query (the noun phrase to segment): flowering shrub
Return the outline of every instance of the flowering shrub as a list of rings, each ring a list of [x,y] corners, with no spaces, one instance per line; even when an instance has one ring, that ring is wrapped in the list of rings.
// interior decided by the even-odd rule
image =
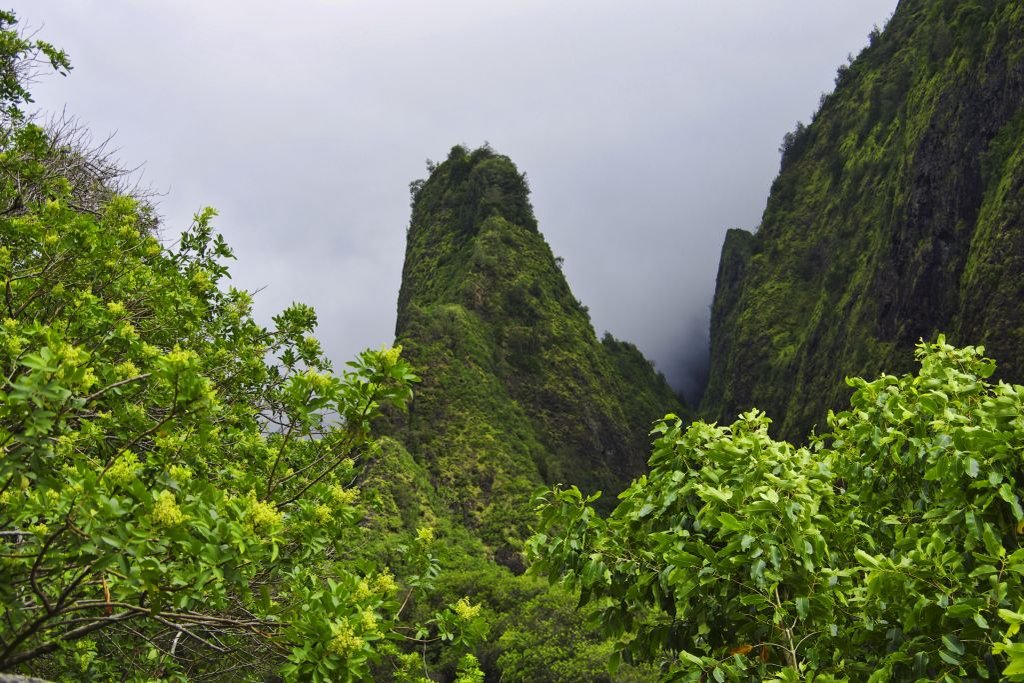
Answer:
[[[76,155],[19,114],[15,105],[29,95],[0,80],[0,252],[0,671],[22,670],[67,680],[187,680],[262,680],[274,672],[295,680],[338,681],[367,677],[385,641],[403,641],[395,628],[413,591],[428,591],[437,568],[424,543],[412,543],[405,565],[414,574],[397,579],[388,568],[352,562],[334,539],[359,522],[362,502],[354,482],[373,447],[370,424],[385,404],[402,410],[411,397],[415,376],[396,348],[365,352],[336,374],[312,334],[317,319],[312,309],[297,303],[274,318],[270,329],[253,321],[250,294],[224,285],[231,249],[211,228],[214,211],[203,210],[172,250],[158,240],[151,208],[112,189],[95,196],[96,177],[63,178],[51,171],[53,154]],[[15,84],[25,62],[44,58],[67,69],[66,57],[47,45],[21,39],[9,13],[0,13],[2,64]],[[444,632],[449,639],[473,626],[467,618]]]

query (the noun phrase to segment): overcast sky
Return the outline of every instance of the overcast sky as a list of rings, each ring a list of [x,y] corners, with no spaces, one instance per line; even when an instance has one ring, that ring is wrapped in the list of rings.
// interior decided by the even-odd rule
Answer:
[[[338,365],[363,348],[392,341],[408,214],[408,182],[425,175],[425,159],[443,160],[452,145],[489,143],[528,174],[541,231],[564,263],[573,293],[589,307],[596,330],[635,342],[678,387],[687,386],[687,367],[702,358],[721,240],[727,227],[756,227],[778,165],[778,147],[783,134],[814,112],[821,92],[832,88],[836,67],[864,46],[868,32],[891,16],[897,0],[402,0],[135,0],[7,0],[23,21],[70,54],[75,69],[68,78],[50,77],[34,86],[38,106],[46,112],[66,108],[101,138],[113,132],[125,165],[144,164],[144,180],[159,192],[166,236],[176,236],[199,207],[211,204],[221,212],[216,224],[235,249],[234,284],[247,289],[264,288],[256,303],[262,321],[294,300],[314,305],[320,316],[320,338]]]

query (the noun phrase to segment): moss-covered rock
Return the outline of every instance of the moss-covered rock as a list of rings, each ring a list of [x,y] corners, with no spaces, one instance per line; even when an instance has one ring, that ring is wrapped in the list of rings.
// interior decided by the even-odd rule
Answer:
[[[413,183],[414,201],[398,309],[397,339],[423,378],[406,422],[395,432],[429,473],[440,497],[494,548],[516,547],[526,530],[530,492],[540,484],[559,482],[615,494],[644,469],[649,443],[647,427],[666,413],[683,411],[679,399],[634,346],[609,338],[599,343],[584,307],[574,297],[549,247],[539,232],[529,201],[527,181],[511,161],[486,147],[472,151],[457,146],[426,180]]]

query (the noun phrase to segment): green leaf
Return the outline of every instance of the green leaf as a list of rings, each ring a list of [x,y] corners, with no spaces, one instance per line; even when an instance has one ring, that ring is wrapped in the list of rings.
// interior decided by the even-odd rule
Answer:
[[[609,656],[607,666],[609,673],[615,675],[619,668],[621,660],[621,654],[618,650],[614,650]]]
[[[806,619],[809,613],[810,604],[808,597],[799,597],[794,600],[798,615],[802,619]]]
[[[875,557],[859,549],[855,549],[854,555],[861,565],[874,569],[878,569],[880,565]]]
[[[723,512],[718,515],[718,522],[721,528],[725,529],[727,531],[742,531],[745,527],[736,517],[729,513]]]
[[[949,651],[958,655],[963,655],[965,652],[965,646],[952,634],[944,634],[941,639],[945,648]]]
[[[102,535],[101,538],[103,542],[112,547],[117,549],[121,549],[124,547],[124,543],[119,539],[113,536],[107,535]]]
[[[979,462],[974,458],[972,457],[967,459],[967,469],[966,471],[969,477],[973,478],[977,478],[979,471]]]
[[[1011,624],[1019,624],[1024,625],[1024,613],[1016,612],[1005,609],[999,609],[998,612],[999,617],[1004,621]]]

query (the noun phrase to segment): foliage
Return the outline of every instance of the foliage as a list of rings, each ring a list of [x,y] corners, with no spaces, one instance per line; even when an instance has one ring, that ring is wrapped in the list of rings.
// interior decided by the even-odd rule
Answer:
[[[855,390],[849,411],[829,415],[829,432],[799,448],[768,436],[768,418],[753,410],[728,427],[699,422],[685,428],[677,417],[659,424],[649,474],[633,483],[609,518],[599,517],[579,490],[556,488],[539,496],[539,532],[528,544],[539,571],[582,591],[581,602],[593,605],[624,658],[661,663],[667,680],[999,680],[1002,676],[1021,678],[1023,646],[1017,639],[1024,603],[1024,514],[1018,494],[1024,482],[1024,386],[987,382],[996,367],[979,348],[953,348],[941,336],[937,343],[918,345],[919,374],[849,380]]]
[[[808,138],[808,126],[802,122],[797,122],[796,126],[794,130],[785,134],[779,148],[780,158],[780,166],[784,169],[792,159],[800,154],[803,150]]]
[[[37,70],[46,66],[65,76],[72,69],[68,56],[48,42],[26,36],[19,32],[15,14],[10,11],[0,11],[0,58],[2,62],[0,70],[0,132],[5,136],[11,134],[13,128],[24,120],[23,105],[33,101],[27,86]]]
[[[607,662],[613,651],[613,644],[601,636],[600,630],[589,625],[576,611],[578,596],[553,586],[552,589],[540,592],[524,604],[515,621],[501,636],[498,644],[504,649],[498,661],[503,681],[514,683],[528,683],[541,680],[555,680],[561,683],[622,683],[653,680],[652,671],[622,665],[612,677],[607,668]]]
[[[438,571],[426,533],[396,549],[403,558],[389,566],[362,557],[342,540],[357,535],[366,510],[357,484],[382,447],[372,437],[371,424],[383,405],[404,409],[416,378],[397,348],[364,352],[337,375],[311,333],[317,323],[313,310],[297,303],[275,317],[269,330],[252,319],[250,294],[222,286],[232,251],[210,225],[215,212],[204,209],[172,249],[157,241],[151,209],[133,198],[109,192],[103,205],[81,207],[82,178],[69,179],[52,172],[52,143],[45,130],[14,114],[3,144],[0,198],[8,209],[0,219],[0,277],[3,287],[0,337],[0,611],[0,667],[65,679],[259,680],[276,671],[289,680],[339,681],[366,677],[383,656],[418,631],[416,641],[437,640],[468,648],[481,633],[471,602],[461,600],[416,624],[405,621],[407,603],[431,590]],[[66,59],[43,43],[26,43],[10,28],[14,16],[1,15],[5,77],[13,79],[0,94],[11,111],[30,98],[19,83],[25,60],[40,52],[66,70]]]

